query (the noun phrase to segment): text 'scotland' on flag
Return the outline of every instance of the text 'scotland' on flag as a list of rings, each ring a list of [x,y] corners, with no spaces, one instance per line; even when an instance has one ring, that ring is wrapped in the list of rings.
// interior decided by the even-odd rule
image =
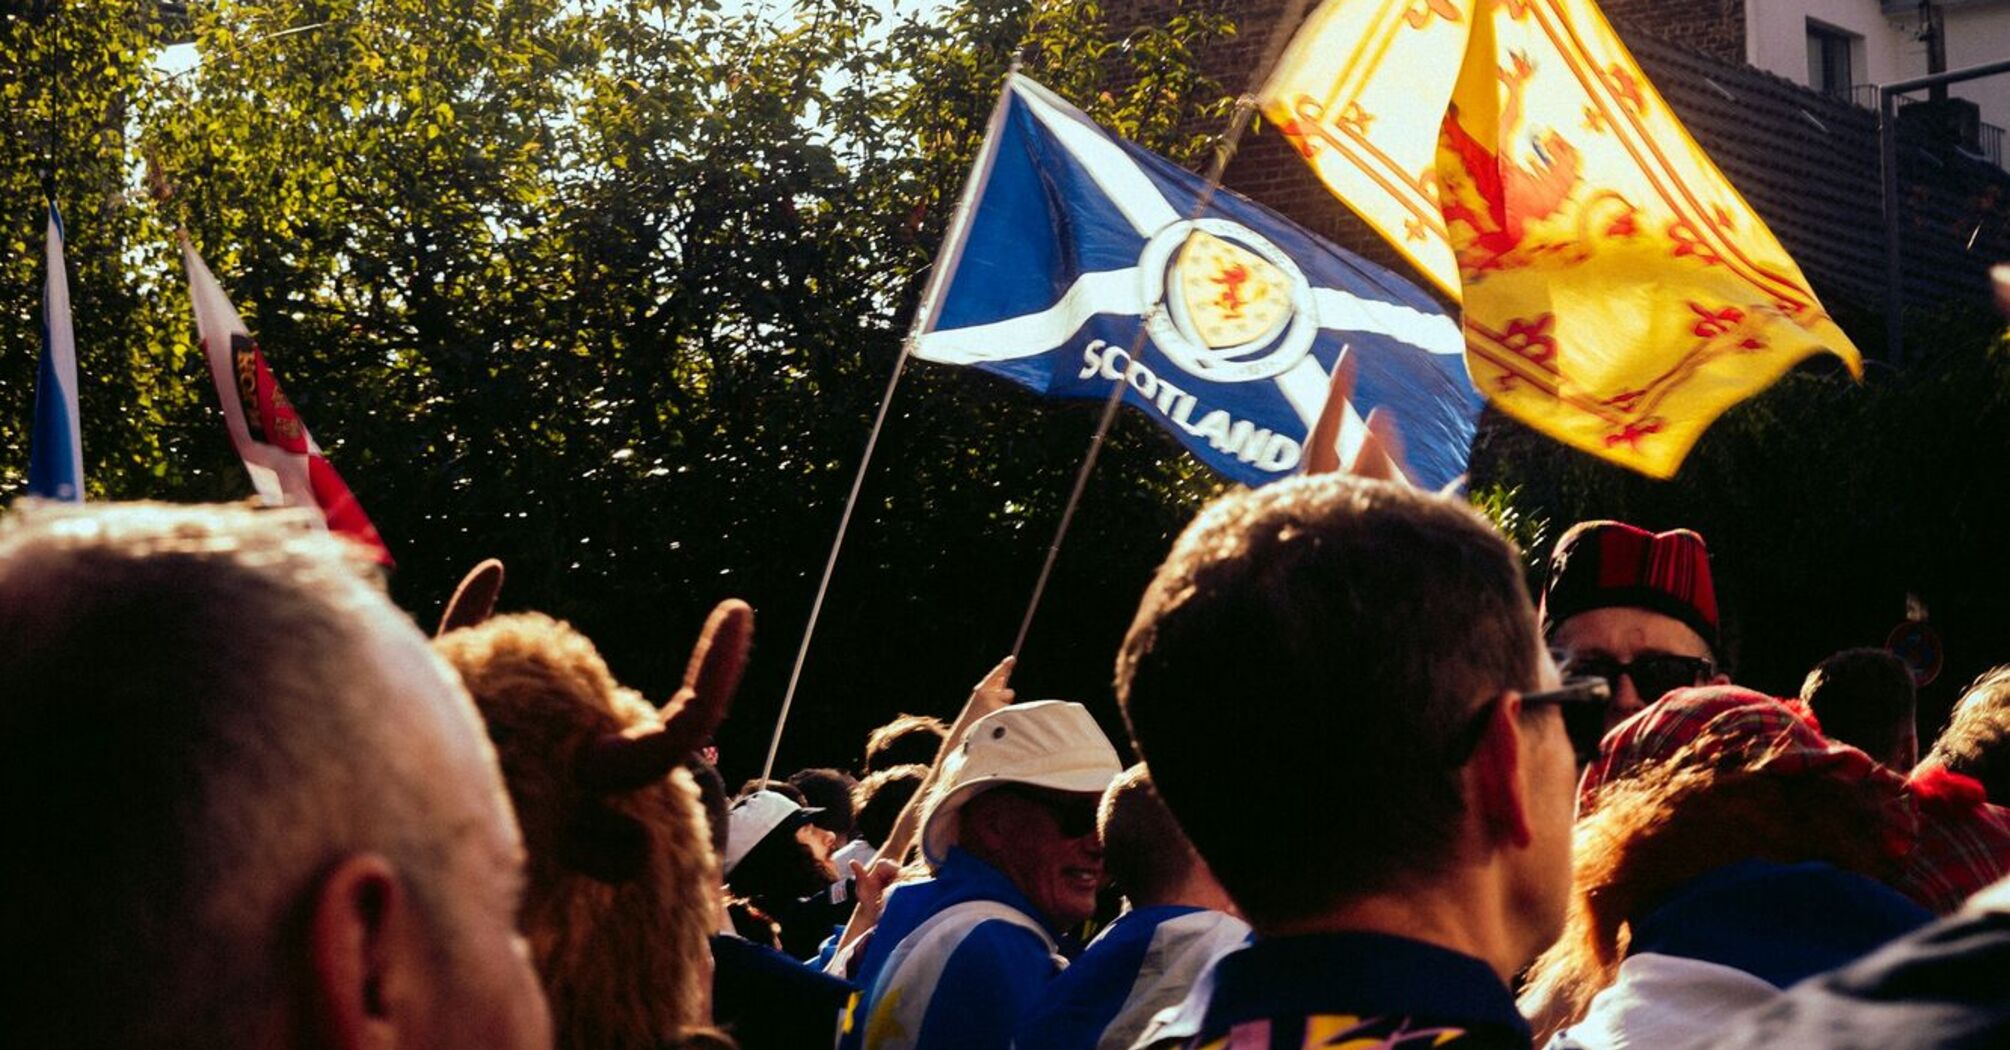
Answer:
[[[233,443],[262,502],[270,506],[318,507],[328,528],[370,547],[382,564],[392,562],[378,532],[346,484],[329,463],[271,374],[259,347],[214,278],[184,235],[182,247],[199,334]]]
[[[45,256],[47,269],[43,306],[42,347],[39,361],[28,482],[28,494],[49,499],[76,502],[84,500],[77,371],[64,250],[64,232],[60,216],[53,203],[48,207]]]
[[[1860,372],[1860,355],[1826,313],[1787,252],[1667,107],[1591,0],[1328,0],[1305,24],[1262,95],[1266,113],[1335,193],[1436,283],[1461,299],[1470,374],[1482,393],[1517,418],[1559,440],[1655,477],[1670,477],[1707,426],[1729,406],[1764,389],[1802,358],[1826,350]]]
[[[1365,417],[1391,420],[1402,436],[1407,480],[1435,490],[1464,474],[1481,401],[1467,378],[1458,326],[1431,297],[1398,277],[1339,249],[1245,198],[1222,190],[1196,215],[1204,180],[1148,151],[1117,139],[1049,90],[1017,74],[1009,80],[919,311],[910,348],[923,360],[977,366],[1054,397],[1104,398],[1122,381],[1127,401],[1148,414],[1214,470],[1253,486],[1297,473],[1344,348],[1357,368],[1339,441],[1344,446],[1369,440]]]

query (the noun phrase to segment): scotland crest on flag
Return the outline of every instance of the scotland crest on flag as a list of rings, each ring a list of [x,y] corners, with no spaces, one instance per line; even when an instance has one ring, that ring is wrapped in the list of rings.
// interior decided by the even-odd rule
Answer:
[[[1402,469],[1412,483],[1435,490],[1464,474],[1481,400],[1465,373],[1461,328],[1430,297],[1393,274],[1334,246],[1256,203],[1221,189],[1199,210],[1204,180],[1148,151],[1115,138],[1046,88],[1016,73],[1009,79],[922,301],[909,347],[922,360],[978,366],[1051,396],[1099,399],[1126,381],[1126,400],[1149,414],[1209,466],[1234,480],[1255,486],[1297,473],[1344,349],[1357,370],[1340,430],[1340,446],[1362,442],[1370,413],[1393,421],[1402,436]]]

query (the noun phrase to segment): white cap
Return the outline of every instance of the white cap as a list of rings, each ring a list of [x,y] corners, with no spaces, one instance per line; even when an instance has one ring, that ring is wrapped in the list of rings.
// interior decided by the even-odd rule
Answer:
[[[929,862],[939,865],[960,836],[960,808],[977,794],[994,787],[1015,783],[1062,792],[1100,795],[1123,768],[1115,750],[1084,706],[1071,702],[1043,701],[1008,706],[974,722],[963,742],[945,761],[931,806],[923,820],[922,844]]]
[[[808,808],[801,806],[787,796],[773,790],[760,790],[742,797],[733,804],[728,815],[728,834],[725,852],[722,858],[722,874],[727,875],[757,846],[778,829],[792,830],[807,822],[810,816],[822,812],[822,808]]]

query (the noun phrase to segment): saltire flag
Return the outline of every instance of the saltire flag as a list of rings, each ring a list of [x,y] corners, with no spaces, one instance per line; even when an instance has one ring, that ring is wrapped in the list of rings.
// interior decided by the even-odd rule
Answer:
[[[233,443],[262,502],[270,506],[318,507],[328,528],[371,547],[379,562],[389,565],[392,560],[377,531],[345,483],[330,464],[279,387],[253,337],[183,232],[180,239],[199,334]]]
[[[64,249],[64,230],[57,206],[52,202],[48,205],[45,255],[47,270],[43,305],[42,344],[38,370],[33,431],[31,438],[28,494],[49,499],[73,502],[83,502],[83,481],[77,372]]]
[[[1204,181],[1169,161],[1113,136],[1040,84],[1015,73],[1008,80],[918,312],[910,347],[919,359],[980,367],[1053,397],[1104,398],[1128,376],[1125,398],[1171,432],[1198,458],[1231,479],[1255,486],[1299,472],[1309,429],[1321,416],[1343,348],[1358,365],[1338,438],[1346,461],[1367,437],[1367,414],[1395,422],[1403,436],[1408,481],[1441,489],[1464,475],[1481,400],[1466,377],[1458,326],[1431,297],[1394,275],[1327,243],[1266,208],[1224,190],[1196,215]]]
[[[1266,112],[1333,192],[1462,305],[1469,371],[1482,392],[1512,416],[1570,445],[1656,477],[1671,477],[1697,438],[1723,410],[1767,387],[1802,358],[1831,352],[1860,374],[1860,354],[1826,313],[1786,251],[1669,109],[1591,0],[1412,0],[1378,3],[1327,0],[1302,27],[1261,96]]]

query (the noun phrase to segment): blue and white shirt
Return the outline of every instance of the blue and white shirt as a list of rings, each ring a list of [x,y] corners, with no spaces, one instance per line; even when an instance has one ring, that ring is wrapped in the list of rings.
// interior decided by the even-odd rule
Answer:
[[[1501,977],[1482,960],[1409,938],[1369,933],[1325,933],[1260,940],[1222,956],[1197,983],[1185,1002],[1161,1014],[1137,1045],[1192,1050],[1311,1050],[1345,1046],[1408,1050],[1530,1050],[1531,1034]]]
[[[1204,968],[1220,956],[1247,943],[1251,929],[1239,919],[1221,912],[1189,906],[1155,906],[1131,910],[1114,921],[1065,972],[1051,982],[1018,1030],[1014,1050],[1128,1050],[1155,1014],[1182,1001]]]
[[[1049,981],[1067,965],[1056,953],[1055,935],[1032,904],[1002,872],[967,852],[953,848],[933,879],[897,887],[891,894],[855,977],[862,992],[847,1018],[839,1046],[849,1050],[1007,1050],[1013,1031]]]

